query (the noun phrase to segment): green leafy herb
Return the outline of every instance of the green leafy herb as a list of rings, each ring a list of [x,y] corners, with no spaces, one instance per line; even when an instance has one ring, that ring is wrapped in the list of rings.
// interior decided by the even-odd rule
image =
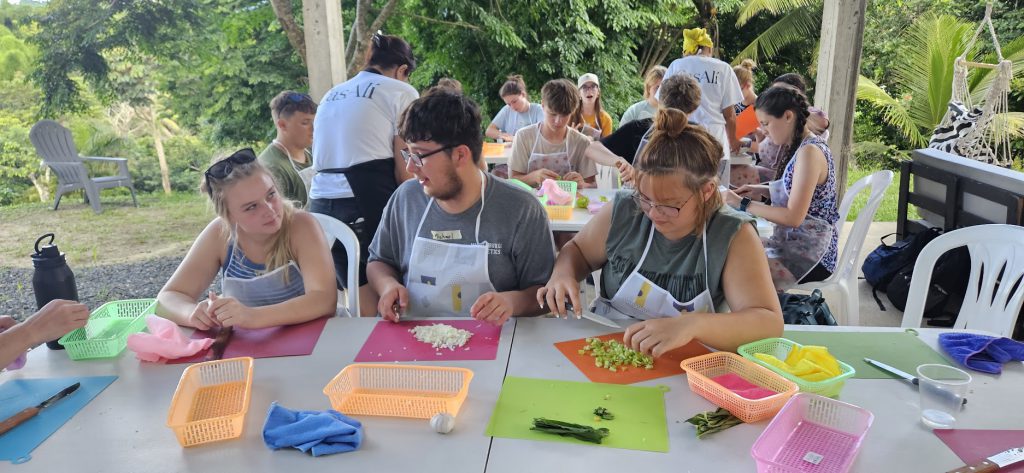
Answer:
[[[542,418],[535,418],[531,430],[535,430],[540,432],[576,438],[588,442],[600,444],[602,440],[609,435],[609,429],[605,428],[599,428]]]
[[[608,420],[613,420],[615,416],[604,407],[596,407],[593,412],[595,416],[599,419]]]
[[[580,350],[578,354],[588,354],[594,358],[596,366],[615,372],[633,367],[642,367],[646,369],[653,369],[654,362],[653,358],[631,349],[616,340],[605,341],[595,338],[586,338],[587,344]]]
[[[724,408],[718,408],[716,411],[702,412],[685,421],[696,426],[696,435],[699,440],[707,435],[725,430],[736,425],[743,423],[742,421],[734,416]]]

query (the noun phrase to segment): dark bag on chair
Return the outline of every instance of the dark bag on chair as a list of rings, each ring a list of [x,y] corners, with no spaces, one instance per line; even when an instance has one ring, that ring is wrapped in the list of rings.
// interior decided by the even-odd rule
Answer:
[[[872,287],[873,296],[880,310],[884,311],[885,307],[878,296],[877,291],[886,291],[891,281],[902,271],[912,271],[918,255],[927,244],[943,232],[938,228],[929,228],[910,236],[891,245],[885,243],[884,239],[895,234],[890,234],[883,237],[880,245],[871,252],[865,259],[862,266],[865,281]]]
[[[808,325],[838,325],[824,299],[820,290],[816,289],[810,294],[801,294],[779,293],[779,298],[782,309],[785,324]]]

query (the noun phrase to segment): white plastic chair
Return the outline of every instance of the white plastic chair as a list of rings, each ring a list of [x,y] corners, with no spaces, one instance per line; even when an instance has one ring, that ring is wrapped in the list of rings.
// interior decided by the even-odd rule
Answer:
[[[842,307],[845,313],[839,319],[846,325],[859,325],[859,297],[857,264],[862,247],[871,223],[880,205],[885,192],[894,178],[894,172],[886,170],[873,173],[858,180],[847,190],[839,208],[840,219],[837,225],[842,226],[848,216],[851,205],[858,194],[866,188],[871,188],[867,203],[861,210],[856,219],[842,249],[834,272],[826,280],[799,284],[791,289],[810,292],[815,289],[821,289],[831,295],[838,293],[841,303],[833,306],[833,310]]]
[[[357,237],[353,230],[342,222],[328,215],[316,213],[312,213],[319,223],[324,233],[329,248],[333,246],[335,241],[340,241],[345,248],[349,262],[346,282],[347,304],[347,312],[350,317],[356,317],[359,313],[359,269],[360,249]]]
[[[914,268],[906,307],[901,324],[904,328],[920,328],[928,288],[937,259],[951,249],[966,246],[970,254],[971,269],[964,301],[953,328],[987,331],[1002,336],[1010,336],[1024,302],[1024,227],[1002,224],[990,224],[961,228],[939,236],[926,245],[917,258]]]

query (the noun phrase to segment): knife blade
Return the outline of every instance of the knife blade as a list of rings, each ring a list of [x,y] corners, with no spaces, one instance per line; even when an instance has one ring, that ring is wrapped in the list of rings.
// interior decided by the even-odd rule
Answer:
[[[918,387],[920,380],[916,377],[885,363],[869,358],[862,359],[867,363],[888,373],[896,376]],[[962,400],[962,405],[966,405],[968,399],[964,398]]]
[[[948,473],[983,473],[992,472],[1019,462],[1024,461],[1024,447],[1018,447],[1009,449],[987,458],[980,462],[971,465],[967,465],[947,472]]]
[[[59,401],[74,392],[80,387],[80,383],[76,383],[66,388],[35,406],[29,407],[0,422],[0,435],[1,435],[13,429],[24,422],[38,414],[41,410]]]
[[[566,300],[566,308],[570,315],[579,319],[580,317],[605,326],[620,329],[621,327],[611,320],[605,317],[588,310],[583,310],[577,315],[572,303]]]
[[[207,361],[221,360],[223,358],[224,352],[233,334],[233,327],[222,327],[219,331],[205,359]]]

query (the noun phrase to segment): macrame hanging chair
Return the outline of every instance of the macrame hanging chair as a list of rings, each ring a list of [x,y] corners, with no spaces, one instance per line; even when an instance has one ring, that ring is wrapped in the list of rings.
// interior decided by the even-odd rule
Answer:
[[[1002,166],[1009,166],[1012,161],[1009,134],[1006,129],[1006,123],[1000,123],[997,117],[1008,112],[1008,99],[1012,74],[1012,62],[1004,58],[991,20],[992,2],[988,1],[985,15],[963,53],[955,59],[951,101],[942,122],[935,131],[929,146],[958,154],[964,157]],[[973,104],[968,84],[969,71],[973,69],[995,69],[995,75],[981,103]],[[967,56],[972,50],[981,33],[987,27],[997,59],[997,64],[980,63],[967,60]]]

